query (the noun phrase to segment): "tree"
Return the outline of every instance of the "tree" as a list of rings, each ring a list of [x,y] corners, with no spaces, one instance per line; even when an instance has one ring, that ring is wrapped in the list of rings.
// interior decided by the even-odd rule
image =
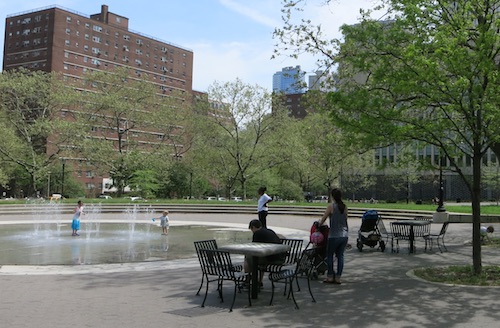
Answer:
[[[0,143],[0,153],[3,161],[20,166],[29,175],[30,181],[24,193],[28,195],[34,195],[38,190],[39,186],[47,177],[50,164],[58,161],[61,154],[74,137],[74,125],[70,122],[61,119],[63,105],[73,91],[64,86],[61,79],[54,74],[50,74],[40,71],[33,72],[22,69],[20,70],[3,72],[0,76],[0,127],[4,133]]]
[[[129,181],[129,185],[133,191],[137,191],[141,196],[145,198],[149,198],[153,197],[159,188],[159,183],[156,176],[155,172],[152,170],[136,170],[133,174]]]
[[[272,107],[272,96],[264,88],[243,83],[240,79],[224,83],[215,82],[208,88],[209,100],[200,114],[205,117],[198,119],[198,145],[194,156],[205,164],[203,169],[212,180],[213,185],[223,189],[228,196],[235,183],[239,181],[244,197],[246,197],[246,184],[249,177],[256,173],[257,168],[267,167],[266,165],[258,162],[270,157],[263,156],[270,150],[264,147],[267,138],[282,125],[286,116],[281,106]],[[267,162],[270,166],[274,164]]]
[[[75,114],[80,125],[80,141],[77,149],[83,158],[90,163],[94,162],[105,174],[109,173],[118,192],[118,197],[122,194],[129,179],[133,177],[136,171],[140,171],[151,168],[144,165],[147,163],[163,170],[176,158],[181,156],[189,147],[183,147],[184,126],[180,117],[186,117],[186,100],[180,96],[164,96],[156,86],[147,80],[147,76],[133,77],[128,69],[119,68],[112,71],[98,71],[84,75],[83,90],[75,102],[81,110]]]
[[[318,108],[319,112],[308,115],[303,121],[302,139],[305,144],[308,151],[307,157],[308,169],[315,179],[319,180],[325,188],[326,194],[330,195],[330,191],[336,186],[343,187],[345,177],[358,177],[357,182],[362,185],[369,181],[368,175],[373,169],[373,151],[366,150],[361,147],[350,145],[341,129],[332,124],[327,115],[322,108]],[[318,94],[313,97],[317,99],[322,96]],[[350,191],[354,194],[354,189]]]
[[[481,182],[481,160],[488,149],[498,143],[500,124],[498,105],[500,101],[499,65],[500,37],[498,33],[499,1],[477,0],[444,1],[414,0],[390,1],[383,0],[378,9],[386,11],[385,21],[372,20],[366,10],[359,24],[342,28],[345,40],[324,41],[321,28],[305,20],[297,29],[291,20],[292,7],[303,1],[285,1],[285,27],[275,34],[285,43],[294,35],[294,40],[305,40],[305,51],[323,55],[323,63],[330,64],[339,63],[340,82],[338,92],[329,93],[330,115],[336,123],[352,133],[353,141],[368,144],[380,144],[419,141],[439,148],[439,158],[446,158],[450,165],[461,177],[469,189],[472,201],[473,223],[473,249],[472,253],[474,273],[479,274],[481,270],[480,218]],[[461,156],[468,156],[472,162],[472,176],[467,175],[460,163]]]

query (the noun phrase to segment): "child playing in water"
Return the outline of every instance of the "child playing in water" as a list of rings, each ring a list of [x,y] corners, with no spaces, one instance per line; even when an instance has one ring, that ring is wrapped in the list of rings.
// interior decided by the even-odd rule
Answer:
[[[166,209],[164,212],[163,210],[162,216],[158,219],[160,219],[160,225],[162,228],[162,235],[168,235],[169,225],[169,219],[168,215],[169,213]]]
[[[72,219],[72,236],[79,236],[78,231],[79,229],[80,231],[80,218],[83,213],[83,205],[82,201],[78,201],[77,206],[75,209],[75,212]]]

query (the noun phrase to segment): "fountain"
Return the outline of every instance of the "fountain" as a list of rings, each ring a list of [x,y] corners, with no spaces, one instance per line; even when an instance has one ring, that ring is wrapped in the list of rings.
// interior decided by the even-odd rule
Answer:
[[[168,236],[162,235],[158,220],[154,222],[150,219],[156,216],[151,206],[135,204],[126,206],[122,213],[117,213],[112,222],[103,221],[101,204],[85,204],[85,214],[81,220],[80,237],[71,237],[71,215],[63,211],[63,207],[60,203],[40,202],[35,204],[30,204],[31,220],[27,222],[3,225],[0,231],[0,265],[65,265],[146,262],[192,258],[194,254],[193,241],[213,238],[222,244],[250,241],[251,235],[248,230],[214,226],[196,225],[173,225]]]

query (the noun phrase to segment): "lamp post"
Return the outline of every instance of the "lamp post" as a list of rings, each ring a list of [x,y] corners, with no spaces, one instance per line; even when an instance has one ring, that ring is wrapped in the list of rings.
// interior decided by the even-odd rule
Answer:
[[[64,189],[65,173],[65,163],[66,159],[64,158],[60,159],[62,160],[62,171],[61,188],[61,194],[63,198],[64,196]]]
[[[189,199],[192,199],[192,184],[193,172],[190,172],[189,188]]]
[[[439,195],[438,206],[436,210],[436,212],[446,212],[443,201],[444,195],[443,175],[443,170],[442,166],[443,162],[443,158],[444,157],[440,156],[439,175]]]
[[[51,173],[49,170],[48,174],[48,178],[47,193],[47,199],[51,198],[50,197],[50,177]]]

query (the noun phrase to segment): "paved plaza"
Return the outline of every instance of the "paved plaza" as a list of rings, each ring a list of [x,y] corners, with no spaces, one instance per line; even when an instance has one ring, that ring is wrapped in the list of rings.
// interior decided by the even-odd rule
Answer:
[[[471,238],[471,224],[450,224],[445,240],[449,252],[440,253],[436,246],[431,252],[423,253],[423,242],[417,243],[417,254],[390,253],[390,245],[385,253],[365,247],[361,253],[355,248],[360,219],[350,219],[350,243],[355,247],[347,252],[342,285],[325,285],[320,280],[312,282],[313,293],[317,301],[313,304],[306,288],[295,294],[300,310],[295,309],[292,300],[282,296],[282,289],[277,289],[273,306],[268,305],[270,298],[270,283],[266,280],[257,300],[252,300],[252,306],[248,308],[245,294],[237,295],[233,312],[229,312],[232,287],[228,283],[224,291],[226,302],[220,303],[213,283],[204,309],[200,307],[203,297],[195,295],[199,285],[201,275],[197,259],[178,260],[132,264],[61,266],[0,266],[0,327],[10,328],[27,327],[47,328],[68,327],[202,327],[206,328],[237,327],[492,327],[498,327],[500,319],[500,288],[451,286],[421,281],[412,276],[411,269],[425,266],[471,264],[472,247],[465,242]],[[315,217],[277,216],[270,213],[267,224],[279,234],[307,237]],[[175,213],[171,218],[171,234],[175,234],[175,226],[189,222],[217,222],[245,227],[254,215],[188,214]],[[482,253],[483,265],[500,265],[500,255],[497,249],[484,247]],[[433,224],[433,230],[438,230],[441,224]],[[0,222],[13,219],[1,217]],[[500,231],[500,225],[495,225],[496,231]]]

